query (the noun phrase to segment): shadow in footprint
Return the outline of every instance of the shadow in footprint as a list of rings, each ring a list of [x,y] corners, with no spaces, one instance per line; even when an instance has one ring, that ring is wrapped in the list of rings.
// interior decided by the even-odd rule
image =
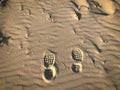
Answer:
[[[78,18],[78,20],[80,20],[82,15],[81,14],[81,13],[75,10],[75,13]]]
[[[77,73],[82,72],[82,64],[77,62],[73,64],[72,67],[71,67],[73,72]]]
[[[51,66],[47,68],[44,70],[43,76],[42,74],[43,78],[43,79],[46,83],[50,83],[54,80],[55,80],[57,72],[56,73],[56,68],[53,66]]]
[[[10,38],[10,36],[7,37],[3,35],[3,34],[0,30],[0,46],[2,46],[4,44],[8,45],[8,41]]]
[[[53,72],[51,69],[46,69],[44,72],[45,79],[47,80],[51,80],[55,79],[55,75],[54,77]]]
[[[8,0],[0,0],[0,3],[2,7],[5,7],[7,4]]]
[[[80,67],[73,64],[72,67],[72,71],[76,73],[80,72],[79,71],[79,69]]]

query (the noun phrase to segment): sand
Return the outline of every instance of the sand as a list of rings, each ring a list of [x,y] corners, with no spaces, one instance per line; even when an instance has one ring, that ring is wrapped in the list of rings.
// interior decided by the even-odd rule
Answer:
[[[104,0],[94,0],[102,6],[102,7],[97,8],[94,3],[89,0],[77,1],[79,0],[8,0],[7,2],[0,4],[0,90],[120,90],[120,10],[119,3],[120,5],[120,0],[113,0],[117,2],[117,3],[110,0],[105,0],[109,2],[104,3],[102,1]],[[111,1],[113,3],[115,8],[105,7],[110,5]]]

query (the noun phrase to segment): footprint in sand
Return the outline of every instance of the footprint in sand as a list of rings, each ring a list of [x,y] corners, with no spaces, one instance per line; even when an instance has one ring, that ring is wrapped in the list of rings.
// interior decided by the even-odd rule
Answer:
[[[82,61],[83,59],[83,51],[79,48],[74,48],[72,51],[72,58],[76,61]]]
[[[51,81],[55,80],[57,72],[56,71],[56,67],[54,66],[50,66],[44,69],[44,71],[43,76],[42,74],[43,79],[46,83],[50,83]]]
[[[72,51],[72,57],[75,62],[73,63],[72,67],[72,71],[75,72],[82,72],[82,66],[81,62],[83,61],[83,51],[79,48],[74,48]]]
[[[81,72],[82,72],[82,65],[79,61],[79,63],[74,62],[76,63],[73,63],[72,67],[72,71],[76,73]]]
[[[49,83],[53,80],[55,79],[57,73],[57,69],[55,65],[55,54],[50,52],[48,53],[46,53],[44,57],[44,71],[43,75],[42,75],[45,82]]]
[[[47,67],[48,67],[55,64],[55,54],[51,53],[47,53],[44,57],[44,66]]]

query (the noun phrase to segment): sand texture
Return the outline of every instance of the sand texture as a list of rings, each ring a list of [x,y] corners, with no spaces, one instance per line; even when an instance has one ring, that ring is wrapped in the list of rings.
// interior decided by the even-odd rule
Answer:
[[[102,0],[66,0],[5,0],[0,0],[0,17],[0,90],[120,90],[120,4],[120,0],[104,0],[105,2],[104,4]],[[112,5],[112,7],[108,6]],[[106,5],[108,8],[107,10]]]

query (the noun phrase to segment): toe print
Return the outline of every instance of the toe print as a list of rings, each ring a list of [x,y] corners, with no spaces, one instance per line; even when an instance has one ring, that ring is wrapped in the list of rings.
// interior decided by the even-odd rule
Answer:
[[[52,53],[48,53],[50,54],[46,54],[44,57],[44,65],[47,67],[51,65],[54,65],[55,63],[55,55]]]
[[[72,58],[77,61],[82,61],[83,59],[83,54],[82,50],[78,48],[74,48],[72,51]]]

